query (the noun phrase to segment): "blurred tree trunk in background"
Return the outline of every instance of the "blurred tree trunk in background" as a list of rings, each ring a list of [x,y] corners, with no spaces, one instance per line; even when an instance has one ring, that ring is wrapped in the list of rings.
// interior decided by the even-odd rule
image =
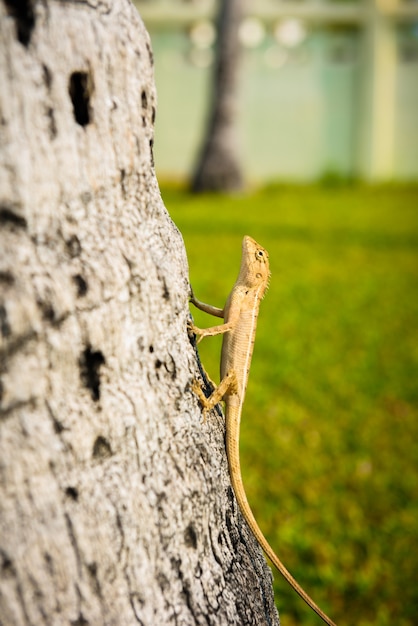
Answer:
[[[206,135],[192,180],[191,189],[196,192],[207,191],[239,191],[243,186],[243,178],[240,161],[236,122],[238,106],[239,78],[241,56],[241,46],[239,40],[239,27],[243,17],[243,8],[244,0],[220,0],[220,4],[217,22],[217,32],[216,55],[212,80],[212,91]]]

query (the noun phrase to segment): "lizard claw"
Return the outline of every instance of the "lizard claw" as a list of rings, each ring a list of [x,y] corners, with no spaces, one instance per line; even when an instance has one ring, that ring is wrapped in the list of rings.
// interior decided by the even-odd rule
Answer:
[[[197,338],[196,344],[197,343],[198,344],[203,339],[204,335],[201,329],[195,326],[193,322],[189,319],[187,324],[189,333],[190,333],[194,334]]]

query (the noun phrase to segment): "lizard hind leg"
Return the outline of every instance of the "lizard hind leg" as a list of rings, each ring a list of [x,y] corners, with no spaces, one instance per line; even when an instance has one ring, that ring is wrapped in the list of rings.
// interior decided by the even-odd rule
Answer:
[[[206,419],[207,412],[214,408],[218,403],[222,401],[225,395],[231,395],[238,394],[238,383],[235,371],[234,370],[230,370],[215,388],[209,397],[205,396],[198,381],[195,379],[192,384],[192,391],[196,394],[203,409],[203,418]]]

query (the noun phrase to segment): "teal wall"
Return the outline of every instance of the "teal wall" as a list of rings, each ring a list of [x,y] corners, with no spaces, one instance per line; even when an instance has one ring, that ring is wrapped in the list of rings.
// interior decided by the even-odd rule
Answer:
[[[372,112],[361,110],[364,86],[368,86],[370,66],[364,62],[364,35],[360,28],[317,28],[311,30],[303,45],[290,50],[280,48],[272,34],[268,34],[257,48],[245,51],[241,79],[241,109],[239,121],[243,165],[248,178],[256,181],[274,179],[307,181],[332,172],[346,177],[361,175],[360,155],[362,136],[367,134]],[[191,62],[192,48],[186,28],[174,30],[149,28],[154,52],[158,102],[155,144],[156,169],[161,177],[187,178],[193,165],[203,134],[208,101],[210,67],[200,68]],[[408,27],[394,27],[397,54],[395,78],[393,164],[389,179],[418,179],[418,28],[412,24]]]
[[[394,155],[394,178],[418,179],[418,23],[409,27],[399,28],[397,32],[398,56],[395,91],[395,132]]]

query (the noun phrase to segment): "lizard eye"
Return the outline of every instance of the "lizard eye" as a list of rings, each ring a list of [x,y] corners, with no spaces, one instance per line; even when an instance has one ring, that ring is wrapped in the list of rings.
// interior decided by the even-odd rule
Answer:
[[[258,259],[262,259],[264,258],[264,254],[262,250],[257,250],[256,254],[256,258]]]

